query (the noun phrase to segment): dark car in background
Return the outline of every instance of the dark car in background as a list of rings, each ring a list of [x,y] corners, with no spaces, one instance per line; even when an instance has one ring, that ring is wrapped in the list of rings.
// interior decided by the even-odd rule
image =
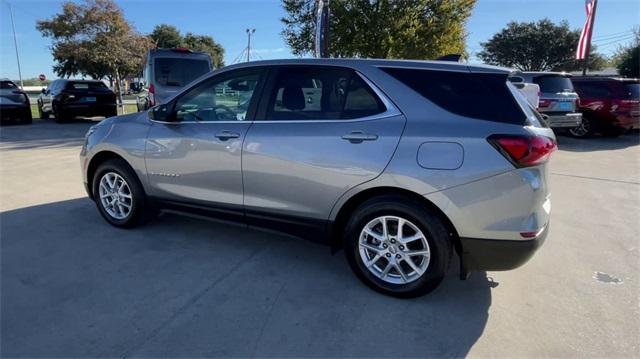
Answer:
[[[116,97],[115,93],[106,86],[102,81],[94,80],[78,80],[60,79],[52,82],[47,89],[43,89],[38,99],[38,109],[40,118],[47,119],[52,114],[58,123],[69,121],[78,116],[84,116],[88,117],[97,116],[111,117],[117,115]]]
[[[29,99],[26,93],[19,88],[15,83],[7,79],[0,79],[0,123],[16,122],[22,124],[28,124],[32,123],[32,118]]]
[[[526,83],[533,83],[539,85],[540,89],[540,97],[538,111],[542,114],[548,116],[548,125],[554,129],[570,129],[580,126],[582,119],[582,114],[578,112],[579,102],[579,98],[573,87],[570,75],[565,73],[553,72],[524,72],[518,75],[524,79]]]
[[[143,71],[143,79],[142,88],[137,97],[136,103],[138,111],[143,111],[156,105],[161,104],[179,92],[182,88],[196,79],[212,70],[212,61],[210,55],[203,52],[199,52],[184,48],[176,48],[174,49],[153,49],[148,51]]]
[[[640,79],[626,79],[610,77],[573,77],[572,81],[575,88],[580,97],[580,110],[583,114],[583,124],[569,131],[572,135],[578,137],[586,137],[596,132],[609,136],[616,137],[632,129],[640,128]]]

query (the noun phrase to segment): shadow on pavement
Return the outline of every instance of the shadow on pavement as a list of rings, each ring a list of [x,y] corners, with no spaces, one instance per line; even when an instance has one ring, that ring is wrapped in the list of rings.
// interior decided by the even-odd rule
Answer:
[[[85,134],[89,127],[99,122],[99,120],[87,119],[78,119],[68,123],[59,124],[52,120],[39,120],[34,120],[33,125],[28,125],[4,127],[0,128],[0,149],[5,150],[22,149],[53,148],[81,146],[83,142]]]
[[[97,356],[277,356],[464,357],[483,332],[491,303],[491,287],[498,285],[481,273],[474,273],[469,281],[458,281],[455,269],[436,291],[428,296],[411,300],[390,298],[369,290],[352,275],[342,255],[331,256],[327,248],[303,240],[224,224],[167,214],[138,229],[124,230],[113,228],[105,223],[90,200],[83,198],[7,211],[1,214],[1,328],[2,356],[92,357]]]
[[[607,151],[628,148],[628,147],[640,145],[640,136],[637,131],[633,131],[625,135],[616,138],[606,137],[594,135],[593,137],[582,139],[575,138],[565,135],[558,135],[557,137],[559,150],[578,152]]]

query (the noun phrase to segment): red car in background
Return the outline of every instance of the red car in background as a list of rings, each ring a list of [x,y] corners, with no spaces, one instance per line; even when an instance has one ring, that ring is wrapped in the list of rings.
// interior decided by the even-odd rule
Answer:
[[[572,83],[580,98],[579,110],[583,113],[583,124],[569,131],[574,137],[586,137],[596,132],[600,133],[606,136],[616,137],[632,129],[640,128],[640,81],[636,79],[627,79],[608,77],[572,77]]]

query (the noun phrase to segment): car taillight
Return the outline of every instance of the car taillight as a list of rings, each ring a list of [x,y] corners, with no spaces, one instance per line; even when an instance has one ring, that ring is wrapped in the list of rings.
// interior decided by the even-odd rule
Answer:
[[[155,106],[155,88],[153,84],[152,83],[149,87],[149,106],[151,107]]]
[[[550,105],[552,101],[547,99],[540,99],[539,102],[539,108],[546,107],[550,106]]]
[[[535,136],[494,135],[492,135],[487,140],[516,167],[525,167],[534,166],[546,162],[549,158],[552,152],[556,150],[557,146],[555,141],[548,137],[539,135]]]

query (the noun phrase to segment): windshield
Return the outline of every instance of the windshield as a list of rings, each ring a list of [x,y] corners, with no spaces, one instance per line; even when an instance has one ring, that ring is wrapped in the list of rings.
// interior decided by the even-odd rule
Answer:
[[[155,80],[158,85],[165,86],[174,86],[179,87],[184,86],[204,74],[210,71],[209,63],[207,60],[195,59],[169,58],[155,58]]]
[[[557,75],[547,75],[545,76],[534,77],[533,81],[540,86],[541,92],[549,93],[575,92],[571,81],[569,77]]]
[[[634,99],[640,99],[640,83],[626,83],[625,86],[628,93],[629,98]]]
[[[16,89],[17,87],[13,82],[9,81],[0,81],[0,89]]]

